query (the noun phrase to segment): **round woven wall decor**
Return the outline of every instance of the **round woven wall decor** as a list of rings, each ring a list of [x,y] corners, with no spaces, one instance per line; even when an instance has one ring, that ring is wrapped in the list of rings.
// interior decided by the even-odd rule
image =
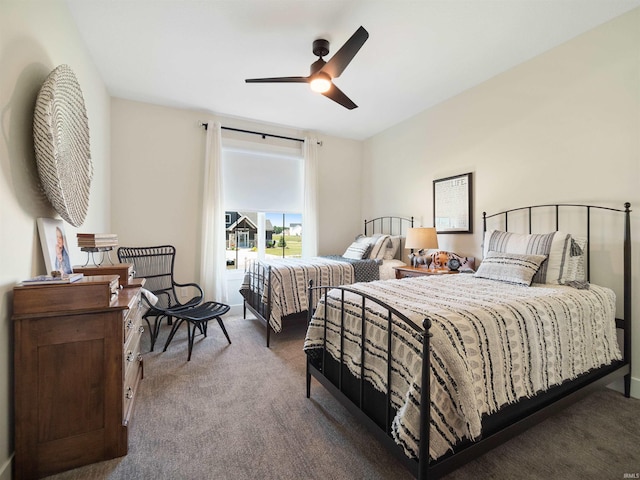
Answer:
[[[82,225],[87,214],[93,169],[90,154],[89,129],[85,106],[81,90],[75,75],[68,65],[60,65],[50,73],[41,88],[37,98],[34,116],[34,137],[35,153],[40,180],[51,204],[64,220],[76,227]]]

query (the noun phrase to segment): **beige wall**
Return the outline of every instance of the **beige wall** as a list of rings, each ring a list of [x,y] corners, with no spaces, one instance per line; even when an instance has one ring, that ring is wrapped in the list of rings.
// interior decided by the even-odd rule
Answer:
[[[384,213],[391,209],[404,214],[417,216],[426,227],[433,224],[432,180],[468,172],[474,172],[474,220],[476,227],[473,235],[440,235],[440,247],[468,255],[480,255],[482,210],[490,213],[513,207],[552,202],[579,202],[621,207],[628,200],[636,211],[632,214],[633,264],[637,267],[640,262],[640,8],[631,12],[430,109],[366,141],[363,162],[363,215],[368,216]],[[640,272],[634,271],[635,313],[634,396],[640,396]],[[620,285],[621,270],[619,264],[613,272],[601,272],[592,279],[608,279],[612,274]],[[611,234],[618,240],[623,231],[617,226]]]
[[[196,111],[158,106],[114,98],[112,102],[112,228],[118,234],[121,245],[137,246],[171,244],[177,248],[176,275],[179,281],[193,281],[199,279],[201,211],[204,167],[205,131],[199,123],[217,118],[224,126],[266,132],[298,138],[304,137],[304,132],[235,118],[227,118]],[[319,178],[319,196],[320,254],[342,253],[354,236],[362,230],[360,200],[361,142],[319,135],[322,146],[318,148]],[[223,130],[223,136],[231,135],[235,138],[253,138],[244,134],[232,135]]]
[[[8,0],[1,0],[0,5],[0,144],[0,351],[0,459],[0,479],[9,479],[11,474],[11,460],[13,453],[13,400],[12,361],[13,349],[11,319],[12,288],[18,282],[33,275],[46,273],[36,226],[36,217],[46,216],[59,218],[40,189],[34,157],[32,135],[32,116],[36,97],[40,87],[47,76],[54,68],[63,63],[70,65],[77,77],[82,89],[89,121],[92,159],[94,171],[88,216],[80,231],[108,231],[110,211],[110,135],[109,131],[110,99],[96,68],[87,53],[64,2],[55,0],[37,3]],[[85,257],[72,240],[70,251],[72,263],[84,263]],[[66,236],[73,240],[78,229],[65,225]]]

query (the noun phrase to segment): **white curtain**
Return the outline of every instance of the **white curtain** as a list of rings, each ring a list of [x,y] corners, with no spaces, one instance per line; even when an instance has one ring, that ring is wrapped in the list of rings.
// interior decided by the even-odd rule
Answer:
[[[225,213],[223,201],[222,158],[221,123],[210,121],[207,128],[205,158],[204,183],[204,193],[202,227],[201,277],[199,282],[205,293],[205,299],[226,303],[228,299],[226,279],[225,239]]]
[[[318,182],[317,147],[318,142],[316,138],[305,137],[304,142],[304,193],[303,216],[302,257],[318,256],[318,211],[317,188]]]

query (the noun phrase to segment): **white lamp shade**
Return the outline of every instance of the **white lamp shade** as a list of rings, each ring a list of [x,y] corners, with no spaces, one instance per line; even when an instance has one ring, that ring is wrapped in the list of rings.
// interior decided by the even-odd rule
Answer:
[[[438,249],[438,243],[436,229],[432,227],[420,227],[418,228],[408,228],[405,244],[405,248],[410,249]]]

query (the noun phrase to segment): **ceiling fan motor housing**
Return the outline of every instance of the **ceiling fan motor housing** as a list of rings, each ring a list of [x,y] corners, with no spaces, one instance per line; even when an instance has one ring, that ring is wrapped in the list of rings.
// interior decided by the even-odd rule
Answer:
[[[313,51],[314,55],[321,57],[326,56],[329,52],[329,41],[328,41],[324,39],[316,39],[313,43]]]

